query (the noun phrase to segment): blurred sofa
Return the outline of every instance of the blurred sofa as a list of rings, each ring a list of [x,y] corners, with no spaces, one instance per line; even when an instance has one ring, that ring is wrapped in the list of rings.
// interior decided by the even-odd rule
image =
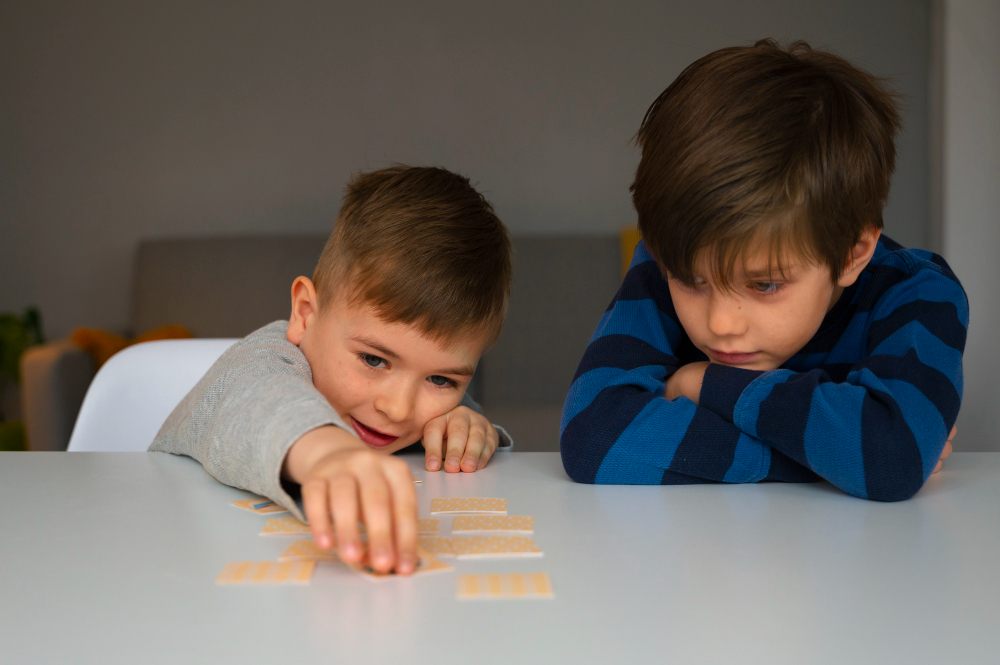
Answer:
[[[515,236],[514,284],[508,317],[501,338],[482,360],[470,390],[492,421],[507,427],[521,451],[557,451],[561,405],[591,334],[618,286],[621,270],[619,236]],[[130,323],[132,332],[143,332],[166,324],[182,324],[199,337],[242,337],[268,322],[289,317],[291,283],[298,275],[310,275],[327,237],[317,236],[240,236],[146,240],[140,243],[135,258]],[[30,349],[22,359],[22,403],[31,450],[65,450],[84,395],[96,371],[89,355],[65,339]]]

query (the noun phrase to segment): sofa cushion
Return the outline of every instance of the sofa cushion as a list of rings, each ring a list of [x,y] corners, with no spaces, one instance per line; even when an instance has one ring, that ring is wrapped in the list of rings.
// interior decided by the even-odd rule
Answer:
[[[290,317],[290,286],[297,275],[311,276],[327,237],[323,235],[302,236],[241,236],[147,240],[141,243],[137,252],[133,297],[132,324],[136,334],[169,324],[184,325],[198,337],[242,337],[271,321]]]

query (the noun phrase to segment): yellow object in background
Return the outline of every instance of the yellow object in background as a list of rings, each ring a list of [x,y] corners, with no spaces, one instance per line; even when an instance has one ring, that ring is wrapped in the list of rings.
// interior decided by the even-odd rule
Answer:
[[[130,340],[120,335],[97,329],[87,328],[77,328],[72,334],[71,339],[73,343],[90,353],[98,369],[116,353],[129,346],[145,342],[170,339],[185,339],[194,337],[190,330],[180,325],[167,325],[152,330]]]
[[[620,231],[621,263],[621,273],[623,279],[627,272],[636,246],[641,239],[641,234],[636,226],[625,226]]]

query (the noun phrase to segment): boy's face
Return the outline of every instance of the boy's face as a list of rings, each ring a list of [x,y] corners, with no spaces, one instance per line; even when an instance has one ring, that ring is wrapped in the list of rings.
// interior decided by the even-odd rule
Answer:
[[[670,293],[678,318],[694,345],[716,363],[753,370],[769,370],[778,368],[805,346],[818,330],[826,314],[834,305],[845,287],[853,283],[860,271],[852,268],[834,283],[829,266],[793,260],[785,267],[785,275],[768,272],[768,257],[766,253],[750,256],[742,267],[738,263],[731,293],[718,288],[711,276],[709,257],[703,252],[695,264],[696,285],[688,286],[668,275],[667,279]]]
[[[450,411],[459,405],[485,346],[485,341],[477,338],[459,338],[447,344],[429,339],[414,325],[384,322],[368,305],[351,305],[339,296],[320,306],[311,280],[300,277],[293,286],[293,310],[288,333],[289,341],[299,346],[311,366],[315,386],[364,443],[383,452],[392,453],[420,440],[427,422]]]

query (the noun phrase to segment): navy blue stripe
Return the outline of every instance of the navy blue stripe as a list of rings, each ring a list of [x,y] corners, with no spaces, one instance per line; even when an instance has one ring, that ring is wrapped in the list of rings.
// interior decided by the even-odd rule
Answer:
[[[698,404],[732,422],[734,408],[744,389],[755,379],[764,372],[730,367],[710,362],[705,372],[702,392]],[[704,386],[708,387],[707,391]]]
[[[968,332],[959,317],[956,305],[950,302],[936,302],[917,300],[897,307],[886,317],[871,324],[868,339],[868,349],[869,353],[883,341],[905,325],[914,321],[921,323],[926,329],[948,346],[963,353]]]
[[[937,407],[945,423],[949,428],[955,423],[960,408],[961,398],[952,381],[944,374],[935,368],[922,364],[914,350],[910,349],[903,357],[884,355],[872,356],[858,366],[867,369],[880,379],[899,380],[905,381],[915,387],[932,403]]]
[[[917,442],[910,431],[898,406],[890,395],[881,391],[869,389],[862,404],[862,454],[864,465],[867,499],[879,501],[896,501],[908,499],[919,490],[923,483],[923,466]]]
[[[676,320],[676,315],[666,282],[654,261],[647,261],[632,267],[627,274],[615,298],[609,306],[606,311],[610,311],[618,300],[642,300],[651,299],[660,311]]]
[[[668,469],[664,471],[661,481],[661,485],[684,485],[699,484],[716,483],[717,481],[689,476],[674,472]]]
[[[862,274],[866,282],[859,288],[863,289],[856,304],[858,312],[869,312],[877,305],[880,299],[888,290],[910,278],[909,273],[893,265],[869,265]]]
[[[775,385],[768,397],[761,402],[757,423],[757,437],[765,442],[780,441],[784,442],[781,451],[800,464],[808,466],[804,448],[805,433],[811,406],[812,394],[819,382],[822,373],[814,370],[804,374],[795,376],[788,381]]]
[[[589,370],[600,368],[616,368],[628,371],[639,367],[655,365],[676,369],[678,362],[673,356],[660,351],[645,341],[629,335],[614,334],[601,337],[593,341],[588,347],[573,379],[574,381]],[[668,375],[674,372],[670,369]]]
[[[820,476],[808,468],[796,462],[778,450],[771,448],[771,460],[768,475],[762,480],[767,481],[794,482],[816,482],[822,480]]]
[[[902,245],[885,235],[884,234],[880,236],[879,241],[889,252],[894,252],[906,249]]]
[[[635,386],[611,386],[601,391],[594,400],[568,423],[560,439],[560,450],[564,467],[568,475],[576,482],[593,484],[605,456],[632,421],[656,395],[646,392]]]
[[[959,282],[957,276],[943,258],[937,254],[932,254],[930,261],[940,269],[941,273],[957,283]]]
[[[688,426],[684,437],[679,444],[670,467],[671,471],[706,479],[723,480],[733,461],[740,431],[735,427],[707,409],[699,408]]]

